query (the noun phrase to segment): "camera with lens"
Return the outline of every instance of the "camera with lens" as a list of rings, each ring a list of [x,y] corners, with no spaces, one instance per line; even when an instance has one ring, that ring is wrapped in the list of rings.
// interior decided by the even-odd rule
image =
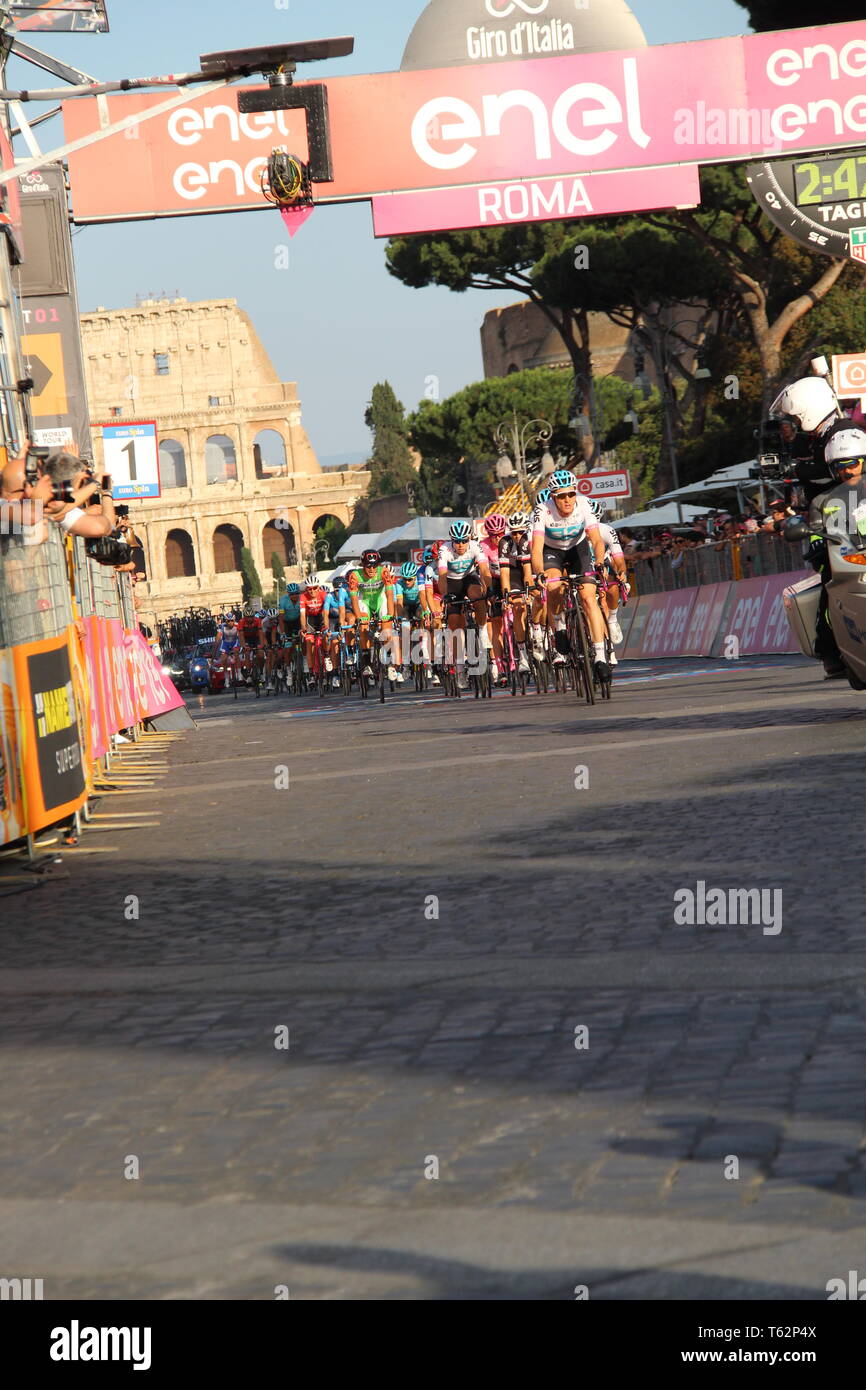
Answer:
[[[118,519],[127,519],[129,515],[129,506],[126,504],[116,504],[114,510]]]
[[[27,483],[31,486],[35,486],[39,479],[39,465],[47,460],[50,452],[48,448],[35,446],[28,449],[25,459],[24,470]]]
[[[75,490],[72,480],[65,479],[61,481],[52,483],[52,500],[66,504],[70,504],[74,502],[75,494]]]

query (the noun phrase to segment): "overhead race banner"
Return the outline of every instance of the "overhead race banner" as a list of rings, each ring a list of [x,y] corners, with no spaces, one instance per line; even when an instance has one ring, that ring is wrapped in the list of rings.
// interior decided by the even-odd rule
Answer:
[[[34,0],[28,4],[11,3],[11,16],[15,29],[19,32],[55,32],[98,33],[108,32],[109,27],[105,0]]]
[[[678,167],[592,175],[582,178],[563,178],[373,197],[374,232],[377,237],[582,217],[673,208],[694,208],[700,204],[700,182],[698,166]]]
[[[316,187],[317,202],[368,199],[380,194],[518,182],[668,166],[736,161],[802,151],[827,151],[856,144],[866,133],[866,22],[860,22],[664,46],[332,79],[327,83],[336,180]],[[307,157],[303,111],[238,115],[236,88],[201,96],[139,127],[68,155],[75,220],[80,223],[261,208],[260,176],[271,148],[284,144]],[[96,99],[63,103],[66,140],[75,141],[101,128]],[[112,122],[165,100],[163,93],[110,96],[106,99]]]

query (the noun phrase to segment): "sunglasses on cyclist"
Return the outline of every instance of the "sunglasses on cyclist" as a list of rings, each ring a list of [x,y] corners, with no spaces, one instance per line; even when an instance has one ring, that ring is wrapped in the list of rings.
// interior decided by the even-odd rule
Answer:
[[[568,491],[564,492],[559,492],[554,494],[555,498],[571,499],[575,499],[577,495],[576,491]]]

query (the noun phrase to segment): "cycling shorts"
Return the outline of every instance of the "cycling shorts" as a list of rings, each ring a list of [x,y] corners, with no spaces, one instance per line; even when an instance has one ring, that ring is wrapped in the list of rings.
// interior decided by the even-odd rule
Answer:
[[[307,626],[309,630],[318,633],[324,632],[324,614],[321,610],[318,614],[307,614]]]
[[[372,596],[368,601],[359,596],[358,602],[361,614],[361,621],[367,621],[372,617],[377,617],[381,620],[386,620],[389,616],[387,600],[385,592],[383,589],[378,595]]]
[[[468,588],[484,588],[480,573],[476,570],[472,569],[459,578],[447,578],[447,597],[463,599],[468,598]]]
[[[543,554],[543,567],[545,571],[556,569],[565,574],[592,579],[594,571],[593,553],[587,539],[583,539],[575,546],[566,551],[545,548]]]
[[[238,649],[238,638],[232,639],[225,639],[221,642],[219,651],[221,655],[227,655],[232,653]]]
[[[300,632],[300,618],[295,619],[285,619],[285,633],[286,639],[295,640]]]

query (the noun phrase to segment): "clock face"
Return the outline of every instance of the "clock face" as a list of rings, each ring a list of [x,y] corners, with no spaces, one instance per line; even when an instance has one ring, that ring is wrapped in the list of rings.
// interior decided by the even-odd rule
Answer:
[[[860,242],[866,229],[866,151],[862,149],[795,159],[776,160],[748,165],[747,180],[752,194],[767,216],[790,237],[811,250],[835,258],[849,258],[866,262],[866,255],[861,253]]]

